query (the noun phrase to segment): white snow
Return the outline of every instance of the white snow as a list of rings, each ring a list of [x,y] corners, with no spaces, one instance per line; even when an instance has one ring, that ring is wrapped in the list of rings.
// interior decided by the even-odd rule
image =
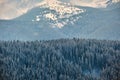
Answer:
[[[36,16],[36,21],[40,21],[40,17],[38,16]]]
[[[59,27],[57,28],[61,28],[65,25],[61,23],[57,23],[53,25]]]
[[[55,20],[57,20],[56,15],[55,15],[51,13],[47,13],[49,14],[45,14],[45,17],[50,19],[54,21]]]
[[[115,3],[120,2],[120,0],[70,0],[70,3],[73,5],[81,6],[85,6],[97,8],[105,8],[110,4],[111,4]]]
[[[84,10],[71,5],[70,3],[67,3],[56,0],[44,0],[44,1],[37,5],[41,6],[39,7],[42,8],[47,8],[52,11],[44,11],[44,13],[41,13],[40,11],[40,15],[42,16],[36,16],[36,21],[40,21],[40,18],[43,17],[47,19],[48,19],[48,21],[52,26],[52,27],[56,27],[61,28],[70,23],[75,24],[73,23],[79,19],[81,18],[79,17],[74,17],[74,20],[71,19],[72,16],[80,14],[84,12]],[[51,21],[53,22],[49,21],[49,20],[53,20]],[[56,12],[51,12],[54,11]]]
[[[112,0],[113,4],[114,3],[120,2],[120,0]]]

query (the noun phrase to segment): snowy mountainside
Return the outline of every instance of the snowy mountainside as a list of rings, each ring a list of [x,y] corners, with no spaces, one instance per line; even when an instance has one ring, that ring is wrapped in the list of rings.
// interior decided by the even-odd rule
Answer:
[[[112,4],[115,4],[120,2],[120,0],[69,0],[67,2],[69,2],[74,5],[83,6],[85,7],[86,6],[86,7],[93,7],[93,8],[105,8],[108,7],[108,5],[112,5]],[[62,0],[63,2],[64,0]],[[65,1],[66,1],[66,0]]]
[[[57,1],[52,3],[48,2],[43,2],[36,7],[29,11],[25,14],[12,20],[0,20],[0,40],[47,40],[63,38],[71,38],[75,37],[80,38],[86,38],[99,39],[116,40],[120,40],[120,15],[119,17],[120,11],[120,7],[114,7],[117,5],[110,6],[113,7],[112,9],[109,7],[105,8],[106,9],[100,8],[95,8],[78,6],[74,6],[68,3],[58,1],[54,0]]]
[[[65,3],[55,0],[50,1],[52,0],[48,1],[50,0],[45,0],[39,4],[36,5],[40,8],[41,11],[38,11],[36,15],[37,16],[35,16],[31,19],[30,20],[34,22],[38,22],[43,19],[48,20],[46,21],[50,23],[49,24],[53,27],[56,27],[61,28],[68,24],[69,23],[73,23],[79,19],[80,18],[82,17],[80,16],[76,16],[78,17],[70,18],[73,16],[78,15],[84,12],[85,10],[72,6],[70,3]],[[34,15],[34,12],[33,13]]]

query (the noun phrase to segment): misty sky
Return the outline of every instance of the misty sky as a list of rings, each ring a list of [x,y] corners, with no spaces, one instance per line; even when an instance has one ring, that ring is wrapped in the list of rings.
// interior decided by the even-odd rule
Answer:
[[[25,13],[30,9],[33,7],[34,7],[35,4],[41,1],[39,0],[0,0],[0,19],[10,19]]]
[[[0,19],[11,19],[16,17],[25,13],[30,9],[34,7],[35,7],[36,4],[41,2],[42,1],[44,0],[0,0]],[[60,1],[70,2],[71,4],[83,6],[97,7],[97,5],[100,5],[104,7],[105,5],[106,7],[105,2],[109,0],[62,0]],[[115,0],[113,1],[117,1],[119,0]]]

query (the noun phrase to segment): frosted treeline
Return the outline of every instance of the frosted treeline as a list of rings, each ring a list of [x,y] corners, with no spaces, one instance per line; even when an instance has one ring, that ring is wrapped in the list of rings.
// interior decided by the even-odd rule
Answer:
[[[120,41],[116,41],[96,40],[91,40],[79,39],[73,38],[75,39],[62,39],[58,40],[42,41],[28,41],[24,42],[18,41],[0,41],[0,80],[119,80],[120,78]]]

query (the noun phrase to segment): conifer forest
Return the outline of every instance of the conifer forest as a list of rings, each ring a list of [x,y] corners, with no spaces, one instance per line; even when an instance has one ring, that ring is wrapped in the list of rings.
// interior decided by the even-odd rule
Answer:
[[[87,39],[82,39],[75,38],[71,39],[65,39],[41,41],[0,41],[0,80],[120,80],[120,41],[103,40]]]

